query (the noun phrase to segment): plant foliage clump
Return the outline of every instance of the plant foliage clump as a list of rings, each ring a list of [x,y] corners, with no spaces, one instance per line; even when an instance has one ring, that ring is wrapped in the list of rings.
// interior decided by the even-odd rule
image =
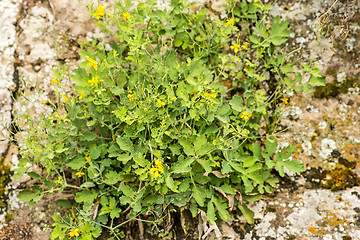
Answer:
[[[125,234],[119,231],[120,226],[132,220],[136,220],[160,224],[174,210],[191,212],[193,219],[202,214],[213,225],[219,220],[230,221],[232,210],[243,214],[249,223],[253,223],[253,215],[246,202],[260,199],[263,194],[272,192],[278,181],[270,172],[274,170],[284,177],[284,167],[298,174],[304,170],[302,162],[290,159],[295,147],[289,146],[279,150],[276,138],[277,124],[281,111],[289,104],[285,93],[302,90],[307,92],[312,90],[311,86],[323,85],[324,81],[316,66],[305,65],[300,72],[295,74],[291,57],[283,52],[283,45],[291,33],[287,22],[277,17],[268,21],[267,12],[272,5],[255,1],[228,2],[228,17],[223,20],[215,18],[207,8],[196,9],[190,4],[172,0],[170,10],[158,10],[154,1],[145,1],[132,8],[131,1],[118,2],[113,12],[100,5],[91,13],[98,25],[113,40],[109,49],[103,42],[94,41],[85,45],[79,56],[84,60],[70,77],[77,84],[72,94],[59,96],[52,115],[45,116],[39,123],[40,128],[33,128],[27,139],[27,149],[23,151],[17,174],[21,177],[25,173],[43,183],[19,193],[19,198],[32,206],[46,194],[72,189],[74,194],[74,202],[59,200],[59,204],[74,208],[64,218],[56,214],[52,239],[64,238],[91,239],[98,237],[105,227],[118,239]],[[60,67],[54,71],[55,77],[51,84],[60,85],[67,71]],[[29,171],[29,163],[38,164],[46,169],[46,176]],[[304,84],[303,73],[309,74],[309,80]]]

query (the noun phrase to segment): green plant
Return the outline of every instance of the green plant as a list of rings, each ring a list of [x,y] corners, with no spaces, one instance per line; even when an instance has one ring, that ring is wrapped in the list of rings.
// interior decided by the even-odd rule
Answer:
[[[309,76],[309,80],[304,84],[301,72],[295,74],[290,56],[282,52],[279,46],[285,43],[291,32],[288,28],[288,22],[276,17],[267,25],[267,12],[272,5],[264,5],[259,1],[228,2],[228,20],[212,19],[210,10],[190,10],[191,5],[173,0],[171,10],[156,10],[154,1],[141,3],[130,12],[131,1],[118,2],[112,14],[100,6],[93,13],[98,25],[112,38],[112,50],[108,50],[102,42],[94,41],[85,45],[79,56],[84,60],[70,77],[76,84],[75,91],[66,95],[58,95],[53,114],[44,116],[37,127],[31,128],[26,142],[28,149],[22,150],[22,156],[16,176],[26,174],[42,183],[19,193],[19,200],[28,201],[30,208],[45,195],[70,189],[75,193],[74,204],[60,200],[61,205],[76,207],[77,211],[63,217],[56,215],[52,239],[62,238],[92,239],[98,237],[105,227],[118,239],[125,236],[118,229],[129,221],[137,220],[158,226],[174,211],[189,210],[194,218],[201,212],[206,214],[208,221],[212,224],[219,220],[229,221],[231,211],[237,209],[243,214],[249,223],[253,223],[253,214],[245,203],[260,199],[263,194],[270,193],[279,180],[270,173],[274,169],[284,176],[284,167],[298,174],[304,170],[303,164],[290,158],[295,147],[289,146],[279,150],[275,135],[281,111],[289,103],[284,94],[295,90],[312,91],[311,86],[323,85],[324,81],[316,66],[305,65],[301,71]],[[52,84],[59,86],[67,72],[67,68],[57,67]],[[40,165],[46,169],[46,177],[29,171],[29,163]]]

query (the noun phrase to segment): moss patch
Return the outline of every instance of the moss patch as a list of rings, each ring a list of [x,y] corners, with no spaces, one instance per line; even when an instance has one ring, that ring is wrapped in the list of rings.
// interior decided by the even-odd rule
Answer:
[[[5,165],[4,162],[4,157],[1,157],[0,160],[0,207],[5,207],[6,205],[4,200],[5,196],[4,197],[5,191],[5,185],[9,179],[10,169],[10,167]]]
[[[341,83],[340,83],[335,80],[333,83],[327,83],[327,85],[322,87],[318,87],[314,93],[314,97],[317,98],[324,98],[328,99],[333,97],[337,97],[339,94],[344,93],[348,93],[348,89],[352,87],[357,87],[358,85],[357,80],[355,79],[346,79],[346,80]],[[327,70],[325,75],[329,75],[333,76],[336,80],[337,76],[337,73],[336,69],[332,68],[329,67]]]

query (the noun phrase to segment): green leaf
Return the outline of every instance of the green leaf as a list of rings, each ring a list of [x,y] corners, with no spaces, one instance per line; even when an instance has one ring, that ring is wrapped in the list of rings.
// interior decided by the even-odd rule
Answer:
[[[249,209],[245,203],[241,204],[239,204],[238,207],[242,213],[246,220],[249,224],[254,224],[254,212],[253,212]]]
[[[308,82],[306,83],[309,84],[311,86],[326,86],[326,84],[325,77],[323,76],[316,76],[313,74],[311,74]]]
[[[218,127],[214,124],[209,125],[211,126],[206,127],[206,128],[203,134],[213,133],[217,133],[218,131]]]
[[[136,195],[136,193],[130,186],[126,185],[123,182],[120,186],[120,190],[122,191],[125,196],[132,198]]]
[[[241,175],[241,178],[244,184],[245,188],[245,193],[249,193],[253,191],[254,188],[252,184],[249,180],[245,175]]]
[[[280,69],[282,73],[286,74],[290,72],[294,72],[294,69],[292,65],[288,64],[289,65],[284,65],[280,67]]]
[[[190,179],[185,179],[183,180],[182,180],[179,186],[179,190],[180,192],[184,192],[188,190],[190,186]]]
[[[207,220],[211,223],[209,224],[214,224],[214,223],[216,219],[215,208],[212,201],[209,201],[207,207]]]
[[[261,194],[258,194],[254,195],[244,195],[242,196],[243,200],[247,201],[251,201],[255,202],[261,199],[263,195]]]
[[[95,189],[90,190],[92,191],[85,191],[77,192],[75,197],[75,201],[78,203],[87,203],[85,202],[91,203],[97,198],[98,194]]]
[[[243,110],[243,101],[242,97],[235,95],[229,102],[229,103],[232,108],[233,109],[239,112],[242,112]]]
[[[99,158],[100,154],[101,154],[101,150],[102,150],[98,145],[94,144],[92,145],[91,145],[89,153],[89,155],[93,161],[94,160],[98,158]]]
[[[86,161],[85,157],[81,156],[78,156],[73,159],[73,160],[66,164],[66,166],[70,167],[72,169],[77,170],[86,165],[87,161]]]
[[[80,67],[76,68],[78,69],[74,69],[74,75],[71,75],[71,77],[73,81],[81,86],[89,86],[88,80],[89,78],[88,73],[87,75],[86,70]]]
[[[250,167],[254,165],[257,160],[258,162],[258,158],[254,156],[248,156],[244,161],[243,163],[243,167],[246,168]]]
[[[190,203],[190,208],[189,208],[193,218],[195,218],[197,216],[198,212],[197,204],[195,203]]]
[[[175,173],[187,173],[191,171],[191,166],[190,166],[194,161],[196,159],[192,158],[187,158],[183,159],[179,159],[179,160],[171,169],[172,171],[170,172]]]
[[[24,202],[28,202],[32,200],[37,198],[39,194],[39,192],[37,191],[33,191],[26,189],[19,192],[18,196],[17,196],[20,201]]]
[[[274,177],[271,177],[267,179],[266,182],[270,184],[272,187],[276,188],[277,186],[278,181],[279,183],[279,179]]]
[[[129,152],[133,151],[133,144],[129,138],[125,136],[122,137],[118,136],[116,140],[116,141],[120,147],[123,151],[131,151]]]
[[[82,183],[80,187],[83,188],[90,188],[95,187],[95,184],[92,182],[88,182],[90,181],[86,182],[83,183],[83,185]]]
[[[156,195],[151,195],[145,198],[143,202],[144,202],[144,204],[150,205],[159,204],[163,204],[164,202],[164,197],[158,194]]]
[[[179,38],[176,38],[174,41],[174,46],[176,47],[180,47],[183,43]]]
[[[109,185],[113,185],[117,183],[117,182],[121,180],[120,174],[115,171],[109,171],[109,172],[105,174],[105,178],[104,182]]]
[[[202,136],[197,136],[194,142],[195,152],[196,150],[196,152],[200,150],[205,143],[207,143],[207,140],[205,135],[200,135]]]
[[[28,172],[27,175],[31,177],[33,179],[40,180],[44,178],[42,177],[38,174],[35,172]]]
[[[268,139],[267,137],[266,144],[266,150],[270,157],[271,156],[275,153],[275,152],[277,148],[278,145],[274,137],[269,137]]]
[[[214,203],[219,215],[221,219],[225,221],[229,221],[231,218],[231,217],[228,210],[228,204],[227,204],[218,198],[216,197],[212,197],[212,202]]]
[[[305,171],[304,166],[304,164],[299,161],[295,160],[286,160],[288,161],[284,161],[283,164],[286,168],[292,172],[294,172],[298,174],[300,174],[300,173]]]
[[[290,158],[296,147],[297,146],[292,146],[290,145],[282,149],[281,150],[281,151],[276,154],[275,157],[276,161],[284,160]]]
[[[245,170],[239,163],[235,162],[229,162],[229,163],[233,169],[240,173],[244,174],[246,173]]]
[[[125,164],[132,158],[131,155],[124,153],[126,154],[120,154],[117,158],[117,160],[123,163],[124,164]]]
[[[204,168],[206,172],[211,172],[212,170],[213,163],[208,159],[206,158],[200,158],[202,159],[197,158],[196,161]]]
[[[194,156],[195,154],[195,149],[193,145],[192,144],[189,139],[185,138],[180,138],[178,141],[183,148],[184,151],[186,155],[190,156]]]
[[[224,162],[223,160],[222,165],[221,173],[224,174],[230,173],[232,169],[231,168],[229,162],[225,161]]]
[[[236,194],[236,192],[234,188],[227,184],[224,184],[218,188],[222,189],[221,190],[227,194]]]
[[[280,45],[285,42],[286,42],[288,37],[289,37],[292,32],[292,31],[288,29],[289,20],[283,21],[281,21],[280,16],[276,16],[273,20],[273,22],[270,30],[269,31],[269,41],[273,43],[276,46]]]
[[[202,187],[198,188],[195,184],[192,189],[193,191],[193,196],[196,201],[197,202],[199,206],[203,207],[205,202],[205,198],[204,196],[205,194],[201,191]]]
[[[180,183],[178,181],[174,181],[172,177],[169,175],[167,175],[166,179],[165,179],[167,187],[171,189],[174,192],[179,192],[177,188],[177,187]]]
[[[246,169],[246,173],[251,173],[256,171],[260,169],[262,169],[263,165],[260,163],[256,163],[256,164]]]
[[[91,132],[90,133],[86,133],[86,134],[80,136],[80,140],[83,141],[92,141],[96,139],[97,135],[95,133]]]
[[[60,206],[64,208],[71,208],[73,206],[71,202],[69,200],[63,199],[60,199],[56,200],[56,203]]]
[[[261,175],[258,174],[260,173],[254,172],[250,172],[249,174],[248,172],[246,176],[251,179],[255,181],[257,184],[261,184],[263,183],[263,179],[262,179]]]

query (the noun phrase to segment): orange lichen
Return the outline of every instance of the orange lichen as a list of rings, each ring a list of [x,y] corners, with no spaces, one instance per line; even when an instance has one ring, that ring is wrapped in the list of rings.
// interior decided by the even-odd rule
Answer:
[[[308,231],[313,234],[317,234],[319,232],[314,228],[316,227],[308,227]]]
[[[336,191],[345,189],[349,187],[352,187],[356,185],[359,185],[360,180],[359,179],[354,172],[349,169],[345,167],[338,167],[334,169],[329,171],[326,175],[326,177],[325,182],[321,184],[323,186],[322,187],[330,189],[333,191]]]

